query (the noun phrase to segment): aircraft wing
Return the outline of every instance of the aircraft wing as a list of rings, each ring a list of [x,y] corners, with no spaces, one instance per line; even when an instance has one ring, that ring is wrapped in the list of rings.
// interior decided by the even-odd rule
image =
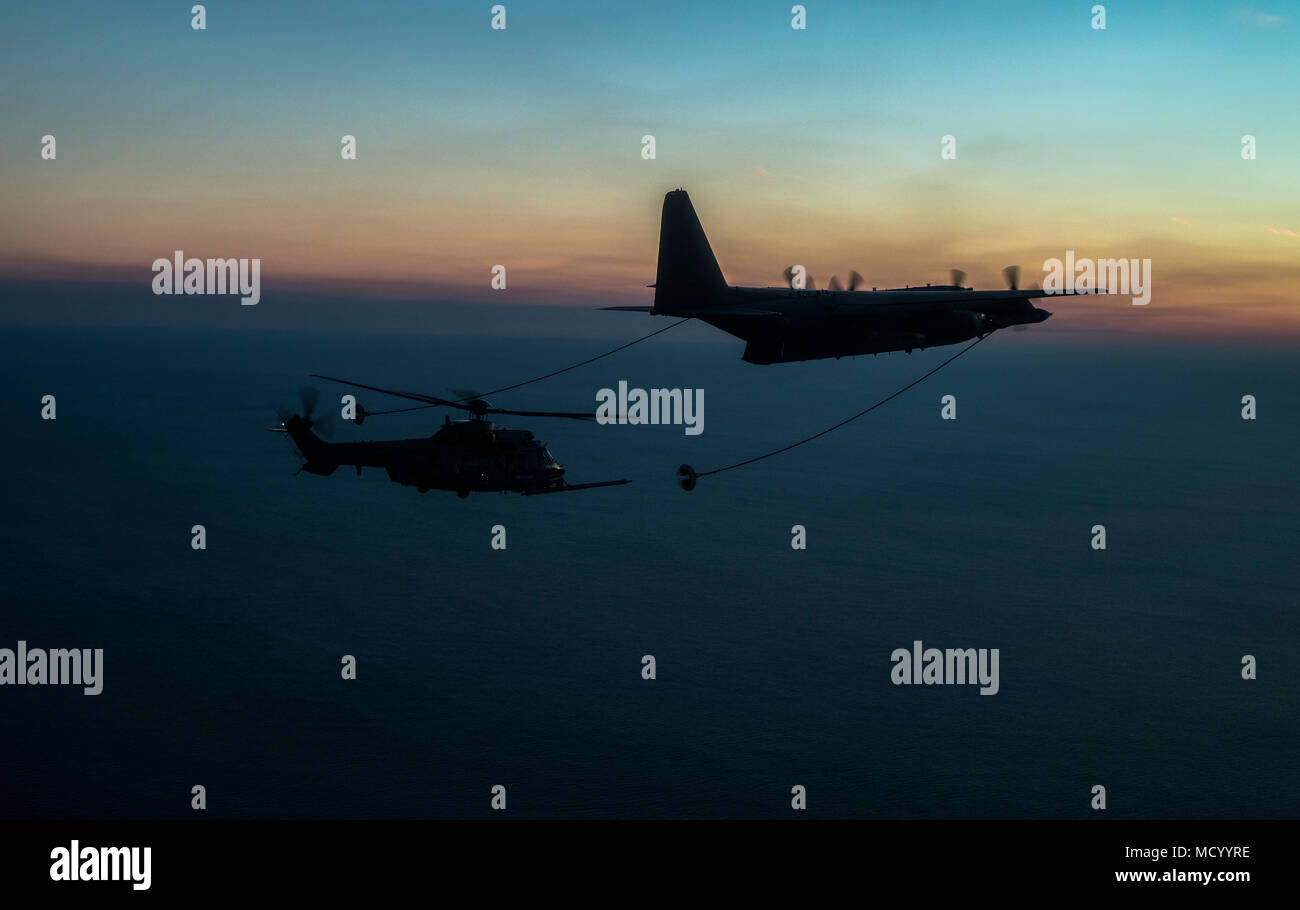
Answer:
[[[947,304],[992,303],[1002,301],[1023,300],[1106,293],[1104,289],[1083,290],[1066,292],[1048,291],[1041,288],[1005,290],[958,291],[946,290],[909,289],[901,292],[870,292],[874,299],[870,301],[837,303],[829,311],[834,316],[855,317],[939,308]]]

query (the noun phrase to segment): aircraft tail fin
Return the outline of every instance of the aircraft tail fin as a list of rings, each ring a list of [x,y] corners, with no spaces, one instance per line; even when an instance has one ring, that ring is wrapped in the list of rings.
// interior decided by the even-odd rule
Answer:
[[[723,275],[686,191],[678,189],[666,194],[663,205],[654,308],[655,312],[663,314],[688,314],[695,309],[716,308],[727,287]]]

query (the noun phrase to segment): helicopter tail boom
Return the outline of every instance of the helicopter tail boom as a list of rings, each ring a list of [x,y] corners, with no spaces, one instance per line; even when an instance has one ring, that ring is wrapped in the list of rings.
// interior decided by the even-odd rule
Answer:
[[[331,474],[337,469],[338,465],[329,455],[330,444],[321,439],[312,429],[310,419],[298,416],[294,416],[285,421],[283,428],[306,461],[301,470],[323,476]]]

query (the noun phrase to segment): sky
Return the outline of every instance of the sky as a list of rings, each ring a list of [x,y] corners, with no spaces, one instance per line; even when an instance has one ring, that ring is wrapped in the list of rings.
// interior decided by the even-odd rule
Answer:
[[[1136,314],[1124,298],[1089,302],[1084,329],[1300,337],[1300,107],[1300,10],[1294,3],[1107,3],[1105,30],[1092,29],[1091,2],[812,3],[805,30],[791,29],[791,3],[506,3],[506,29],[491,29],[491,3],[207,3],[207,30],[192,30],[188,3],[5,3],[0,34],[0,280],[109,281],[148,288],[151,262],[181,248],[188,256],[261,258],[264,306],[289,293],[584,306],[649,304],[662,193],[679,185],[688,189],[729,283],[776,286],[786,265],[802,263],[818,281],[855,269],[878,287],[946,281],[949,268],[964,268],[975,287],[1001,287],[1001,267],[1018,262],[1031,282],[1052,256],[1151,258],[1153,303]],[[494,264],[507,266],[507,290],[488,287]],[[357,137],[357,160],[341,159],[342,135]],[[57,159],[40,158],[42,135],[56,135]],[[1242,160],[1242,136],[1256,137],[1257,159]],[[956,138],[956,159],[940,157],[943,136]],[[655,159],[642,157],[642,136],[655,136]]]

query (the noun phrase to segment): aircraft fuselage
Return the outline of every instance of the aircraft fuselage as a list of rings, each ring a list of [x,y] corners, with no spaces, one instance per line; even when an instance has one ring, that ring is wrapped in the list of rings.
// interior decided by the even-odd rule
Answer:
[[[1021,298],[1007,299],[1005,292],[972,290],[945,286],[869,291],[799,290],[780,288],[728,287],[720,300],[707,308],[721,312],[698,312],[697,318],[748,342],[742,359],[757,365],[910,350],[957,343],[1006,327],[1042,322],[1051,314]],[[727,309],[741,310],[744,315],[729,315]],[[752,315],[759,310],[771,315]]]

